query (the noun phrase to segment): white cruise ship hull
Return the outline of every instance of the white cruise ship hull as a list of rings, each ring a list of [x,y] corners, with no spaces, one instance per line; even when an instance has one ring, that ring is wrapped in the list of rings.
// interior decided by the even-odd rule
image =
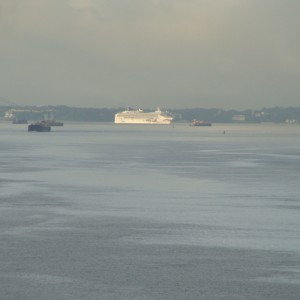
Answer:
[[[132,111],[128,110],[126,110],[122,112],[116,114],[115,117],[114,123],[117,124],[141,124],[162,125],[167,125],[171,124],[173,119],[172,117],[168,115],[162,114],[162,112],[158,109],[157,111],[153,112],[146,113],[141,110]]]

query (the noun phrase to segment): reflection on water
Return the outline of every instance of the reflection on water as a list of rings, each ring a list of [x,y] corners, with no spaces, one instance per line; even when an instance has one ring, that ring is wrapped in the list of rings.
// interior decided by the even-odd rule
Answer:
[[[116,126],[112,124],[67,124],[62,128],[53,128],[52,133],[28,133],[25,126],[1,123],[0,128],[0,214],[1,235],[0,243],[1,264],[0,272],[1,292],[5,299],[297,299],[300,292],[300,217],[299,183],[300,173],[300,126],[262,124],[244,125],[218,124],[205,128],[195,128],[182,124],[172,126]]]

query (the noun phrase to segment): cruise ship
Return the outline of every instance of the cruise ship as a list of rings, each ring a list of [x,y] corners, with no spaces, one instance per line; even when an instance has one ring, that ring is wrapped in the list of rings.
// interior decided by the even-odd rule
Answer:
[[[163,113],[158,107],[156,111],[152,112],[145,112],[141,109],[137,110],[132,110],[128,108],[124,111],[115,114],[115,118],[114,123],[117,124],[148,124],[167,125],[171,124],[171,123],[173,119],[168,113]]]

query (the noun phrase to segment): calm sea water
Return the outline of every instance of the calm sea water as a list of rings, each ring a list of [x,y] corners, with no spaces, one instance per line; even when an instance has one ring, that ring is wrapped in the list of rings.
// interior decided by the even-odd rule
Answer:
[[[103,299],[170,300],[195,299],[271,299],[300,299],[300,126],[264,124],[246,125],[215,124],[211,127],[190,127],[185,124],[170,126],[118,126],[111,124],[68,124],[49,133],[27,133],[27,126],[0,123],[0,299],[40,299]]]

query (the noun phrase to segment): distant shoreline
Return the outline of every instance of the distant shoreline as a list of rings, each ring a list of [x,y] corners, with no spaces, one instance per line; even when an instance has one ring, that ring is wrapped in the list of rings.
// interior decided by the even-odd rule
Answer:
[[[181,123],[190,122],[193,120],[198,120],[213,123],[236,123],[240,124],[255,123],[275,123],[300,124],[300,107],[274,107],[272,108],[264,108],[260,110],[254,110],[250,109],[244,110],[226,110],[213,108],[209,109],[205,108],[171,109],[162,108],[162,111],[167,110],[174,118],[174,123]],[[4,118],[10,112],[15,118],[25,120],[40,120],[44,118],[44,115],[50,112],[54,117],[55,120],[60,121],[90,122],[113,122],[115,114],[125,109],[123,108],[83,108],[63,106],[14,106],[2,105],[0,108],[0,118]],[[146,111],[151,111],[151,109],[143,109]]]

